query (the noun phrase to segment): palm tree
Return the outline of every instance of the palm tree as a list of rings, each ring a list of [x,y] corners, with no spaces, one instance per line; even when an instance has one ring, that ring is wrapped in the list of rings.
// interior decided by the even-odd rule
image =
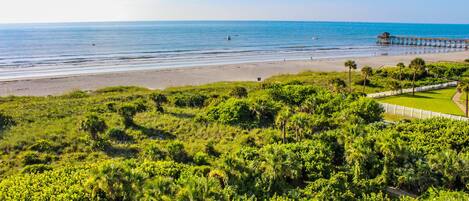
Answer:
[[[97,200],[133,200],[140,191],[138,187],[142,184],[143,180],[142,176],[135,173],[128,167],[118,164],[109,163],[111,164],[105,164],[92,171],[90,179],[86,183],[87,188],[90,192],[93,198]]]
[[[388,85],[392,90],[396,92],[398,91],[402,91],[402,87],[400,83],[398,81],[394,80],[390,80],[388,83]]]
[[[298,113],[290,117],[288,124],[291,129],[295,131],[296,137],[297,142],[299,142],[305,134],[305,129],[310,127],[310,122],[309,115],[305,113]]]
[[[402,72],[405,67],[406,67],[404,63],[400,62],[402,63],[398,63],[397,66],[399,69],[399,82],[403,81],[402,80],[402,76],[403,72]],[[400,92],[401,94],[402,92],[402,87]]]
[[[345,65],[346,69],[347,67],[349,71],[349,88],[351,94],[352,92],[352,68],[353,70],[357,69],[357,65],[355,61],[349,60],[347,61],[346,61],[344,65]]]
[[[399,69],[399,81],[402,81],[402,72],[403,74],[402,70],[406,67],[405,64],[401,62],[402,63],[399,63],[396,65]]]
[[[414,58],[416,59],[412,60],[409,66],[414,70],[413,74],[412,87],[412,94],[414,97],[415,93],[415,83],[417,72],[423,70],[425,67],[425,61],[421,58]]]
[[[371,67],[367,66],[366,66],[362,68],[361,71],[362,75],[364,76],[363,89],[363,93],[365,93],[365,91],[367,80],[370,75],[372,75],[373,71]]]
[[[286,143],[286,137],[287,133],[286,131],[286,127],[290,118],[292,114],[290,108],[286,107],[285,107],[278,113],[276,118],[275,123],[279,128],[281,128],[283,136],[283,143]]]
[[[465,110],[466,117],[469,117],[469,79],[462,79],[458,84],[457,89],[459,93],[465,93]]]

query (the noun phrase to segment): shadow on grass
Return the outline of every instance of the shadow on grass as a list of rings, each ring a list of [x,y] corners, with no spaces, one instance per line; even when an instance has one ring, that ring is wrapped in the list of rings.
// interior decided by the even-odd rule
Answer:
[[[405,94],[400,96],[401,97],[410,98],[425,99],[434,99],[436,98],[432,97],[421,95],[417,95],[417,94],[413,96],[412,94]]]
[[[427,91],[423,92],[419,92],[419,93],[428,94],[438,95],[442,95],[443,97],[443,94],[435,92],[436,91]]]
[[[138,156],[139,151],[137,148],[119,147],[112,146],[108,146],[105,150],[104,152],[109,156],[112,157],[116,157],[133,158]]]
[[[141,131],[143,134],[152,139],[167,140],[175,139],[177,137],[171,133],[162,130],[156,129],[134,124],[134,125],[131,126],[132,129]]]
[[[169,114],[176,117],[181,118],[187,119],[191,119],[195,117],[195,115],[186,113],[180,113],[168,112],[168,114]]]

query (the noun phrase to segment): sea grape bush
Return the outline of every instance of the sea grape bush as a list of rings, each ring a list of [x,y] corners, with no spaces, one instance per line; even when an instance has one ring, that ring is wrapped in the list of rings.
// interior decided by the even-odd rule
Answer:
[[[4,114],[0,111],[0,132],[4,129],[13,124],[14,122],[12,118]]]
[[[248,92],[246,88],[238,86],[234,87],[230,92],[229,95],[233,97],[240,98],[244,98],[248,96]]]

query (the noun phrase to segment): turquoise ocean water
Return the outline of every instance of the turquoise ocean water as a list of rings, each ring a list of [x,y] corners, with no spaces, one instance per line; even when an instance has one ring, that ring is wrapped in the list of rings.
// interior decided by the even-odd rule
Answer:
[[[340,57],[409,54],[455,51],[450,49],[413,47],[384,47],[376,44],[376,36],[386,31],[394,35],[432,37],[469,38],[469,25],[413,24],[368,23],[319,22],[218,21],[170,21],[165,22],[123,22],[101,23],[23,24],[14,24],[0,25],[0,80],[63,75],[179,67],[264,61],[336,58]]]

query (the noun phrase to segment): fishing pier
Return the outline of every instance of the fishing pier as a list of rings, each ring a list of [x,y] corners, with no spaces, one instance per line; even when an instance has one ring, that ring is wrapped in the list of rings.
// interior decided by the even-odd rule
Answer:
[[[448,48],[469,49],[469,39],[461,39],[439,38],[431,38],[413,37],[409,37],[393,36],[389,33],[386,32],[378,36],[377,43],[383,45],[395,45],[416,46],[420,46],[437,47]]]

